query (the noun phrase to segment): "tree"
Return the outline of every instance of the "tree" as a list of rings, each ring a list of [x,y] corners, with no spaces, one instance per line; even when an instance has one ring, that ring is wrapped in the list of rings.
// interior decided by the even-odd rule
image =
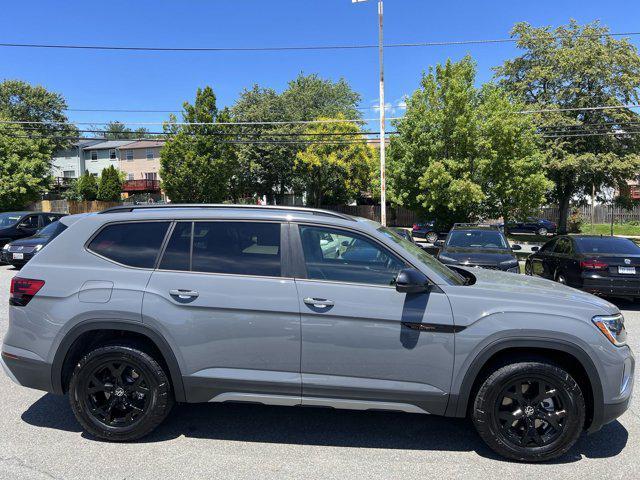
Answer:
[[[36,137],[46,137],[52,153],[56,150],[67,147],[73,137],[77,136],[77,129],[67,123],[68,119],[64,113],[67,107],[66,102],[62,96],[56,93],[50,92],[41,86],[32,86],[25,82],[16,80],[7,80],[0,83],[0,115],[10,121],[35,122],[22,127],[24,135]],[[17,125],[12,125],[11,128],[18,129]]]
[[[29,138],[26,131],[20,126],[11,126],[0,123],[0,210],[21,209],[31,202],[36,200],[50,185],[49,167],[50,155],[52,147],[50,140]],[[7,117],[0,113],[0,121],[5,120]]]
[[[96,200],[98,192],[98,185],[94,176],[87,171],[78,179],[76,186],[77,192],[82,200],[91,201]]]
[[[333,204],[344,203],[354,199],[359,194],[368,189],[372,173],[375,169],[373,152],[364,139],[359,126],[353,123],[320,123],[307,129],[308,135],[324,136],[324,143],[317,142],[308,145],[305,150],[298,152],[295,163],[295,172],[308,196],[308,203],[316,208],[326,203]],[[339,119],[345,118],[340,115]]]
[[[107,168],[103,169],[100,179],[97,194],[97,199],[101,201],[110,202],[118,201],[121,199],[122,183],[120,172],[112,165]]]
[[[147,138],[149,134],[148,130],[143,127],[133,130],[128,127],[123,123],[118,121],[113,121],[108,123],[104,130],[104,137],[108,140],[133,140],[141,138]]]
[[[161,168],[160,173],[164,189],[173,202],[218,203],[231,198],[234,178],[238,171],[236,156],[232,146],[225,139],[230,127],[222,125],[177,125],[173,115],[170,122],[165,125],[165,132],[171,134],[161,151]],[[189,123],[199,123],[230,122],[230,112],[226,109],[219,111],[216,105],[216,97],[211,87],[207,86],[203,89],[198,89],[194,105],[184,102],[183,121]]]
[[[261,88],[257,84],[250,90],[244,90],[232,110],[233,119],[238,122],[281,122],[314,120],[320,117],[334,118],[341,114],[348,119],[360,119],[362,114],[356,109],[361,96],[353,91],[347,82],[341,79],[336,82],[313,75],[300,74],[296,79],[290,82],[286,90],[279,95],[274,89]],[[241,138],[246,141],[255,140],[261,143],[240,144],[237,148],[238,159],[242,171],[247,174],[242,181],[247,194],[257,193],[268,197],[273,202],[276,195],[282,195],[291,190],[298,191],[303,187],[294,175],[294,165],[297,154],[305,148],[304,142],[298,143],[294,142],[305,132],[305,125],[285,123],[268,125],[252,125],[236,132],[246,134]]]
[[[640,136],[625,132],[633,129],[639,117],[629,109],[619,108],[592,110],[587,108],[602,106],[618,107],[631,103],[638,103],[640,82],[640,57],[635,47],[626,39],[614,39],[608,29],[597,22],[582,26],[572,20],[568,25],[555,28],[535,28],[525,23],[516,24],[512,32],[524,53],[496,69],[501,85],[514,96],[528,105],[527,110],[552,110],[532,115],[541,131],[545,134],[544,147],[548,153],[546,167],[547,176],[554,182],[553,198],[560,206],[559,232],[566,232],[570,200],[590,193],[593,184],[602,189],[622,183],[640,170],[639,156]]]
[[[490,84],[479,90],[475,86],[475,65],[469,56],[458,62],[448,61],[423,75],[421,86],[407,101],[407,111],[404,118],[395,122],[399,135],[391,140],[389,170],[390,197],[393,202],[418,211],[445,226],[457,222],[465,222],[481,216],[510,218],[519,212],[529,211],[539,207],[550,184],[540,172],[541,157],[536,145],[534,128],[529,118],[517,114],[518,105],[510,103],[501,90]]]

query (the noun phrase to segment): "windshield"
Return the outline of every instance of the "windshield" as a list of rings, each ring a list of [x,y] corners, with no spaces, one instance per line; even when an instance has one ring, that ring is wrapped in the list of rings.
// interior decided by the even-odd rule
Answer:
[[[443,264],[436,259],[419,246],[407,240],[396,232],[385,227],[381,227],[377,230],[382,233],[416,257],[424,264],[452,283],[458,285],[463,285],[466,279]]]
[[[450,232],[449,238],[447,241],[447,247],[471,248],[494,249],[507,249],[509,248],[506,241],[501,233],[497,231],[485,230],[454,230]]]
[[[10,212],[6,213],[0,213],[0,228],[8,227],[16,224],[23,215],[19,213],[13,213]]]
[[[40,230],[34,237],[50,237],[54,238],[67,228],[60,221],[55,221]]]
[[[592,254],[611,254],[634,255],[640,255],[640,248],[632,241],[626,238],[604,237],[574,237],[575,240],[578,246],[578,250],[583,253]]]

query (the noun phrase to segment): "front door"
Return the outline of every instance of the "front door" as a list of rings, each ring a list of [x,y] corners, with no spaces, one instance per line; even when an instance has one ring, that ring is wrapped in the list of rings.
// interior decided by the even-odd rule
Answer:
[[[300,225],[292,233],[293,246],[302,250],[304,259],[303,278],[296,278],[301,312],[303,404],[362,409],[386,409],[444,414],[451,381],[454,351],[453,318],[448,298],[435,287],[429,294],[402,294],[395,291],[394,283],[398,272],[409,265],[376,240],[355,232],[327,227]]]
[[[152,324],[173,342],[178,354],[188,400],[192,402],[239,400],[273,403],[279,398],[295,403],[299,402],[301,386],[300,373],[300,323],[295,281],[286,277],[282,266],[287,250],[283,245],[281,223],[238,221],[176,222],[158,269],[152,274],[143,301],[143,322]]]

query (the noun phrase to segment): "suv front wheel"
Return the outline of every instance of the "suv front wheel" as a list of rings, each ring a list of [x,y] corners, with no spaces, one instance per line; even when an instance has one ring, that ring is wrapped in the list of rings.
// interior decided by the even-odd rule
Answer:
[[[574,379],[564,369],[549,363],[533,361],[510,364],[502,367],[493,372],[480,387],[475,399],[473,414],[473,420],[476,428],[483,440],[498,454],[519,461],[535,462],[548,460],[562,455],[572,447],[581,434],[585,419],[585,403],[581,389]]]
[[[158,426],[168,414],[173,404],[173,398],[168,377],[159,363],[152,357],[134,346],[120,345],[109,345],[95,349],[82,358],[74,370],[69,387],[69,395],[71,406],[76,417],[84,429],[95,437],[111,441],[131,441],[145,436]]]

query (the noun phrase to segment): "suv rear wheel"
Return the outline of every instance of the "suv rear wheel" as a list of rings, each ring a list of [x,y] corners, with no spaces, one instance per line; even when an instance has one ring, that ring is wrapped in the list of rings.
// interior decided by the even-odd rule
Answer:
[[[544,461],[560,456],[569,450],[580,436],[585,420],[585,404],[583,395],[576,381],[564,370],[552,364],[533,361],[511,364],[497,369],[482,384],[475,398],[473,420],[476,428],[483,440],[497,453],[514,460],[533,462]]]
[[[86,431],[99,438],[111,441],[128,441],[140,438],[148,434],[165,419],[173,404],[173,398],[168,377],[158,362],[148,354],[132,346],[120,345],[110,345],[95,349],[82,358],[74,370],[69,387],[69,395],[71,406],[76,417]]]

